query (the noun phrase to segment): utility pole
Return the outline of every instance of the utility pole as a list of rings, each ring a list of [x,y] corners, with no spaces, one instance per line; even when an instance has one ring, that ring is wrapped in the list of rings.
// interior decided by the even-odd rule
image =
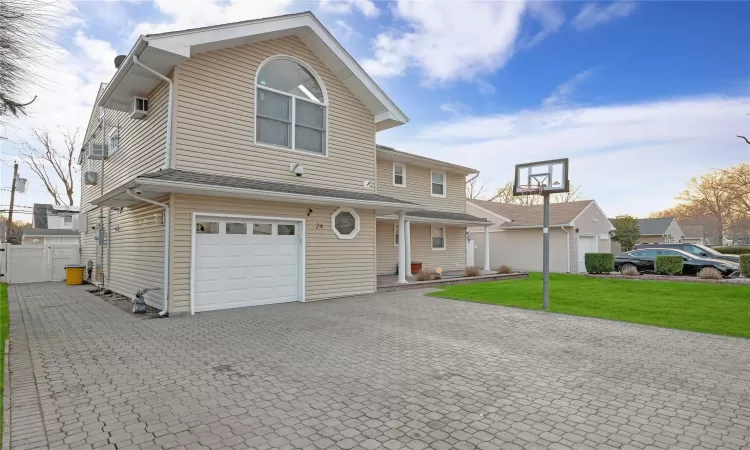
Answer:
[[[14,199],[15,195],[16,183],[18,175],[18,163],[14,161],[14,170],[11,189],[10,200],[8,219],[5,230],[6,234],[5,239],[6,243],[10,243],[11,230],[13,222]]]

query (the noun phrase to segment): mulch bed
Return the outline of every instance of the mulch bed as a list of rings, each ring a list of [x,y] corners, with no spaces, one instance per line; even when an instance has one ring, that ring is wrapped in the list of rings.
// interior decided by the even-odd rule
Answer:
[[[750,285],[750,278],[733,278],[717,280],[705,279],[701,279],[697,277],[681,276],[676,276],[654,275],[645,274],[638,276],[627,276],[620,274],[586,274],[587,277],[601,278],[630,279],[635,280],[651,280],[662,281],[681,282],[698,283],[721,284],[729,284]]]

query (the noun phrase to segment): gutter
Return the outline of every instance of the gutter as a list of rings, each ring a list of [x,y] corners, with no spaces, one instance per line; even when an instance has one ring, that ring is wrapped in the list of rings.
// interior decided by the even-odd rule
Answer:
[[[174,98],[174,85],[173,80],[165,76],[140,62],[137,55],[132,55],[132,63],[141,67],[169,84],[168,98],[167,121],[165,151],[165,160],[164,169],[168,169],[172,166],[171,162],[172,150],[172,127],[174,111],[173,112]]]
[[[164,208],[164,231],[164,271],[163,278],[164,282],[163,289],[163,310],[157,314],[161,317],[168,317],[169,299],[169,262],[170,240],[170,209],[169,204],[157,202],[153,200],[142,197],[134,193],[132,189],[126,189],[127,195],[137,200]]]

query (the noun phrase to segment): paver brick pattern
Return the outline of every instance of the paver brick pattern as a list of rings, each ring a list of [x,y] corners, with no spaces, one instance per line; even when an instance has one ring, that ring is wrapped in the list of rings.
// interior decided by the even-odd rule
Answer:
[[[405,291],[310,303],[273,305],[165,319],[140,320],[76,287],[47,283],[14,286],[21,308],[46,434],[45,448],[153,449],[158,448],[209,449],[516,449],[524,448],[579,449],[741,449],[750,446],[750,340],[738,339],[606,321],[423,297],[420,292]],[[11,415],[12,448],[24,448],[23,416]]]

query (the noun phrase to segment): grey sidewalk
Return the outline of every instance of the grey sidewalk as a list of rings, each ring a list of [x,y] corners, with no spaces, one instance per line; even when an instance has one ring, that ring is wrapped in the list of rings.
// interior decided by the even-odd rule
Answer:
[[[606,321],[422,297],[419,292],[407,291],[309,303],[273,305],[176,318],[145,320],[136,318],[77,287],[48,283],[9,287],[11,314],[11,448],[202,449],[373,449],[621,448],[741,449],[750,446],[750,340],[707,335]]]

